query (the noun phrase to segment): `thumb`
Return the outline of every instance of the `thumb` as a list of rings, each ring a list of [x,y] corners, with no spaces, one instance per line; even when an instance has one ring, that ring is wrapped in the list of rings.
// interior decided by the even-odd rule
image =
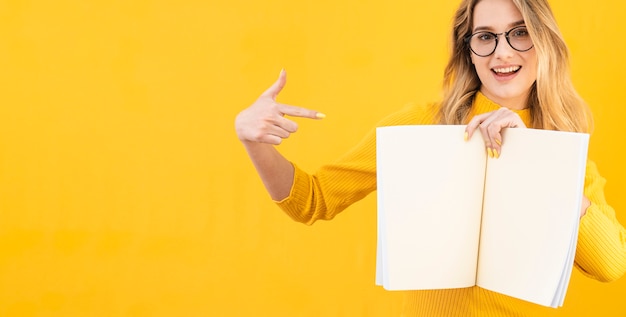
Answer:
[[[277,99],[276,98],[286,84],[286,70],[282,69],[276,82],[265,91],[261,96],[264,97],[269,97],[273,99]]]

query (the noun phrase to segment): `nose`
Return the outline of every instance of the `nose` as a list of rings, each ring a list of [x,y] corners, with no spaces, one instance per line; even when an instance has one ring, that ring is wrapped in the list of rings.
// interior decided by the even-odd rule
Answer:
[[[503,34],[498,34],[498,39],[496,44],[496,48],[494,52],[494,56],[501,59],[505,58],[510,57],[514,54],[514,50],[508,42],[505,35]]]

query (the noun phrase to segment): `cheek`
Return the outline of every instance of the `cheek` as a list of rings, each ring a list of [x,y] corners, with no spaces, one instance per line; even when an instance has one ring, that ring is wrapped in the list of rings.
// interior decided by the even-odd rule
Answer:
[[[525,58],[529,66],[533,67],[533,71],[536,72],[538,63],[538,58],[535,50],[534,48],[530,51],[526,53],[530,53],[525,56]]]
[[[474,60],[474,67],[476,72],[481,80],[482,81],[483,81],[483,77],[488,75],[491,71],[488,65],[488,62],[483,60]]]
[[[530,71],[529,73],[531,77],[532,81],[536,80],[537,75],[538,65],[537,57],[534,53],[528,60],[527,58],[528,63],[526,64],[530,67]]]

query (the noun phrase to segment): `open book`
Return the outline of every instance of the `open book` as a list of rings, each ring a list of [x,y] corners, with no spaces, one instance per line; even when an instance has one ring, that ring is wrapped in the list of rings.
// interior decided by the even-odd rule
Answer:
[[[476,131],[468,142],[463,139],[465,126],[382,126],[377,129],[377,165],[378,237],[376,283],[388,290],[414,290],[480,287],[541,305],[553,307],[562,306],[573,266],[584,184],[589,134],[529,129],[504,129],[501,156],[497,159],[488,157],[480,131]]]

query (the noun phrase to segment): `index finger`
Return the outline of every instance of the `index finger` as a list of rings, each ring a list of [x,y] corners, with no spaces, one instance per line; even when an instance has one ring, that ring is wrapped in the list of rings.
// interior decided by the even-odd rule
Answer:
[[[321,119],[325,118],[325,114],[317,111],[301,107],[294,106],[283,104],[279,104],[279,111],[285,115],[296,117],[300,117],[312,119]]]
[[[465,133],[465,139],[467,140],[471,139],[471,138],[474,133],[474,132],[478,127],[491,113],[486,113],[474,116],[466,126]]]

